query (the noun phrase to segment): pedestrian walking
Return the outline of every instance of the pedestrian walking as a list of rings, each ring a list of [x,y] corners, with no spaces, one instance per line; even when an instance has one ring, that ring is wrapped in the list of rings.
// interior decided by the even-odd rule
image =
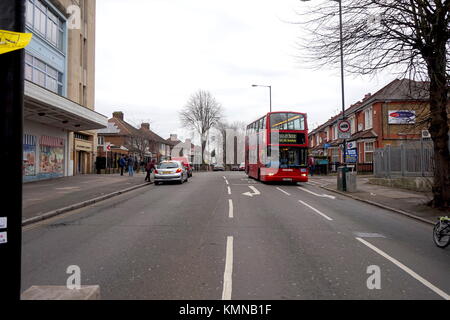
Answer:
[[[308,164],[310,175],[313,176],[315,169],[315,160],[313,156],[311,155],[308,159]]]
[[[145,178],[145,181],[151,182],[151,174],[155,168],[155,160],[153,160],[148,162],[145,169],[146,169],[147,174]]]
[[[119,160],[119,164],[121,176],[123,176],[125,165],[126,167],[126,160],[124,155],[123,154]]]
[[[134,168],[135,162],[133,158],[134,157],[129,156],[127,161],[128,171],[129,176],[133,176],[134,174]]]

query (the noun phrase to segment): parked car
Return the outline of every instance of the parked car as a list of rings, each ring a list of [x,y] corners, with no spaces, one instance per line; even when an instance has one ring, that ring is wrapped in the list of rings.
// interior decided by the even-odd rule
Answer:
[[[188,173],[184,165],[179,161],[169,160],[171,161],[162,161],[156,168],[154,172],[154,179],[155,185],[165,182],[172,181],[177,181],[181,184],[188,181]]]
[[[186,169],[188,173],[188,177],[192,177],[193,175],[193,166],[188,162],[187,158],[185,158],[179,157],[181,158],[172,158],[172,160],[179,161],[183,164]]]
[[[245,171],[245,163],[241,163],[239,166],[239,171]]]
[[[231,171],[239,171],[239,166],[237,165],[232,165],[231,167]]]
[[[214,165],[213,167],[213,171],[225,171],[225,169],[223,165]]]

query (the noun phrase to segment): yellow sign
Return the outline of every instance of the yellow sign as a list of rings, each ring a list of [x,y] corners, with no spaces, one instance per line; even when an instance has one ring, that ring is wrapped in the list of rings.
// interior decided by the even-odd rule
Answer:
[[[2,30],[0,30],[0,55],[8,52],[25,48],[29,43],[31,41],[32,35],[31,33],[20,33]]]

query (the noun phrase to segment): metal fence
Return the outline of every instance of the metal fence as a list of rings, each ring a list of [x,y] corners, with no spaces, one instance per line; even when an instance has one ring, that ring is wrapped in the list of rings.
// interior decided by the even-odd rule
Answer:
[[[422,177],[426,177],[433,176],[434,166],[433,154],[434,154],[432,141],[426,140],[422,140],[420,141],[411,141],[403,143],[402,145],[397,147],[387,146],[382,149],[378,149],[374,151],[374,175],[377,177],[392,177],[399,176]]]

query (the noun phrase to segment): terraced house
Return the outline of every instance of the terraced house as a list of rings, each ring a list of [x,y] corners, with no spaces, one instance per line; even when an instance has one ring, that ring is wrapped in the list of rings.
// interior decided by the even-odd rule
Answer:
[[[106,168],[118,169],[118,161],[121,155],[134,156],[137,163],[144,162],[151,160],[160,161],[170,159],[170,151],[173,146],[170,142],[164,139],[150,129],[150,123],[143,123],[137,128],[124,120],[124,112],[120,111],[113,112],[113,117],[109,119],[107,128],[98,130],[98,146],[97,169],[102,170]],[[106,144],[111,146],[110,152],[106,152],[104,147]]]
[[[94,111],[95,105],[95,12],[96,4],[95,0],[26,0],[26,31],[33,34],[32,40],[25,51],[25,92],[24,115],[23,160],[23,182],[73,175],[92,173],[96,154],[96,133],[92,130],[106,127],[107,123],[106,117]]]
[[[354,156],[347,158],[347,162],[355,165],[359,172],[369,172],[373,170],[373,156],[375,148],[382,148],[388,145],[398,146],[406,141],[418,141],[422,139],[429,139],[428,126],[427,120],[429,116],[428,94],[426,89],[428,84],[424,82],[417,82],[407,79],[396,79],[374,94],[368,94],[360,101],[352,105],[344,112],[351,125],[351,138],[347,140],[347,147]],[[343,162],[343,140],[338,138],[338,123],[342,118],[342,112],[310,132],[309,139],[312,154],[328,161],[331,171],[336,170],[337,166]]]

